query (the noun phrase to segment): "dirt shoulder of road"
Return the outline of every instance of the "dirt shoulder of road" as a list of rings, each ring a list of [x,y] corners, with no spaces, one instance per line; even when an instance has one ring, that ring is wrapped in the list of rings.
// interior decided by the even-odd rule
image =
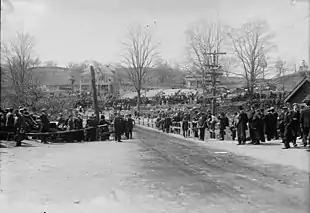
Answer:
[[[223,141],[211,139],[205,141],[201,141],[197,139],[191,138],[185,138],[180,135],[168,133],[169,136],[177,138],[184,139],[191,142],[200,144],[211,148],[218,149],[228,152],[243,156],[252,157],[263,161],[267,163],[277,164],[287,166],[292,166],[300,170],[304,171],[309,172],[310,164],[310,152],[306,152],[308,151],[302,147],[297,148],[285,149],[287,150],[282,149],[283,145],[278,141],[274,141],[263,143],[260,145],[244,145],[238,146],[235,141]],[[159,130],[149,127],[138,125],[136,126],[152,131],[156,131],[160,132]]]

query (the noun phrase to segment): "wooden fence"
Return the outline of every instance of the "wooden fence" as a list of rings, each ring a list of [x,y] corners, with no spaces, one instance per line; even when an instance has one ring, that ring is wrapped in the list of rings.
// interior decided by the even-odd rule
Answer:
[[[134,119],[136,120],[136,124],[139,125],[152,128],[157,129],[156,124],[156,119],[141,117]],[[173,123],[170,127],[170,128],[169,132],[174,134],[183,135],[182,125],[180,124],[183,122],[173,122]],[[213,133],[211,130],[207,129],[205,131],[205,140],[210,139],[211,139],[211,133],[215,134],[215,139],[219,139],[219,132],[218,125]],[[194,138],[194,131],[193,124],[194,123],[190,122],[189,123],[188,137],[193,138]],[[226,132],[225,136],[225,140],[232,140],[231,133],[231,132],[228,127],[225,131]],[[198,128],[198,136],[200,132],[199,133],[200,130]]]

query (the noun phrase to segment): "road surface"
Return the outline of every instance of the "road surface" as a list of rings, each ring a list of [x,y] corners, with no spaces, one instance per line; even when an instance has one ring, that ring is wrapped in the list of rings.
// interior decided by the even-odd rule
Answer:
[[[188,141],[172,137],[153,131],[137,128],[133,139],[123,143],[101,142],[44,145],[35,143],[33,147],[24,147],[8,149],[1,149],[1,181],[0,208],[1,212],[137,212],[199,212],[224,213],[228,212],[275,213],[304,213],[308,212],[307,202],[309,197],[309,173],[287,166],[267,164],[253,158],[234,155],[225,151],[208,148]]]

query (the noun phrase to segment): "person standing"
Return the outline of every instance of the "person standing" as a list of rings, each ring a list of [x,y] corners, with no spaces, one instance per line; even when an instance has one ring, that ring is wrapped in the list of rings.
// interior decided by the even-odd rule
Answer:
[[[84,137],[83,122],[82,116],[78,113],[78,111],[75,112],[74,123],[75,123],[74,125],[74,129],[79,131],[75,132],[76,137],[74,138],[78,141],[76,142],[80,142],[83,141]]]
[[[206,119],[204,115],[200,115],[199,119],[198,120],[199,135],[199,139],[202,141],[204,141],[205,135],[205,130],[207,126],[206,123]]]
[[[220,122],[219,121],[220,126],[219,124],[220,132],[220,140],[224,140],[224,138],[226,134],[225,130],[227,126],[228,128],[229,124],[229,121],[227,117],[224,112],[222,112],[219,118]]]
[[[292,124],[292,133],[293,143],[296,148],[297,144],[296,143],[299,132],[300,122],[300,113],[298,105],[295,102],[293,105],[293,110],[291,111],[292,121],[291,126]]]
[[[132,136],[133,128],[135,124],[135,122],[132,118],[131,114],[129,114],[127,120],[127,125],[128,135],[128,139],[132,139],[133,138]]]
[[[241,144],[245,145],[246,141],[246,132],[247,128],[248,118],[247,114],[244,112],[243,107],[239,107],[239,112],[237,124],[237,129],[238,145],[242,145]]]
[[[41,111],[42,111],[42,114],[40,115],[41,125],[41,133],[43,133],[41,137],[41,142],[43,143],[47,143],[47,135],[44,134],[48,132],[49,132],[50,126],[50,122],[47,115],[46,110],[44,107]]]
[[[16,146],[21,146],[22,142],[23,138],[24,140],[25,126],[25,120],[21,112],[16,111],[16,117],[14,125],[16,130],[16,134],[15,138],[16,142]]]
[[[6,139],[11,140],[12,133],[14,134],[16,130],[14,126],[14,118],[13,111],[15,111],[11,108],[9,109],[8,110],[6,115],[5,124],[6,130],[8,134],[8,138]]]
[[[67,137],[67,141],[69,142],[73,142],[75,138],[74,137],[75,133],[71,131],[75,129],[75,123],[76,125],[75,119],[73,115],[73,114],[72,112],[69,116],[67,128],[68,132],[66,133]]]
[[[182,122],[182,129],[183,135],[186,139],[188,137],[189,129],[189,127],[188,116],[184,116]]]
[[[271,140],[274,136],[274,129],[273,114],[272,114],[270,109],[268,109],[266,114],[265,117],[265,132],[267,137],[267,141],[271,141]]]
[[[114,123],[115,137],[115,141],[119,142],[123,142],[121,140],[121,137],[123,129],[123,125],[124,121],[119,112],[114,119],[113,125]]]
[[[301,125],[303,134],[303,143],[304,147],[307,147],[307,142],[309,147],[310,143],[310,100],[305,104],[307,105],[303,110],[300,117],[301,117],[300,120]],[[308,140],[308,142],[306,141]]]
[[[170,128],[172,124],[172,120],[170,116],[168,115],[167,115],[164,121],[164,128],[166,133],[170,133]]]
[[[271,131],[271,139],[276,139],[276,141],[279,137],[278,136],[278,114],[275,110],[274,107],[271,107],[270,110],[270,120],[267,122],[270,122],[270,126],[269,124],[268,129],[269,127],[271,128],[270,133]]]
[[[283,138],[284,148],[282,149],[286,149],[290,148],[290,142],[294,141],[293,140],[292,119],[292,114],[288,109],[287,107],[284,107],[284,123],[284,133]]]

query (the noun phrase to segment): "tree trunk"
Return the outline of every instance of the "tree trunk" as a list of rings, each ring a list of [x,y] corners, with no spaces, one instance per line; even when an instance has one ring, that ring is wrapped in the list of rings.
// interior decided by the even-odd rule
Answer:
[[[141,97],[141,90],[138,90],[137,93],[137,111],[140,112]]]

